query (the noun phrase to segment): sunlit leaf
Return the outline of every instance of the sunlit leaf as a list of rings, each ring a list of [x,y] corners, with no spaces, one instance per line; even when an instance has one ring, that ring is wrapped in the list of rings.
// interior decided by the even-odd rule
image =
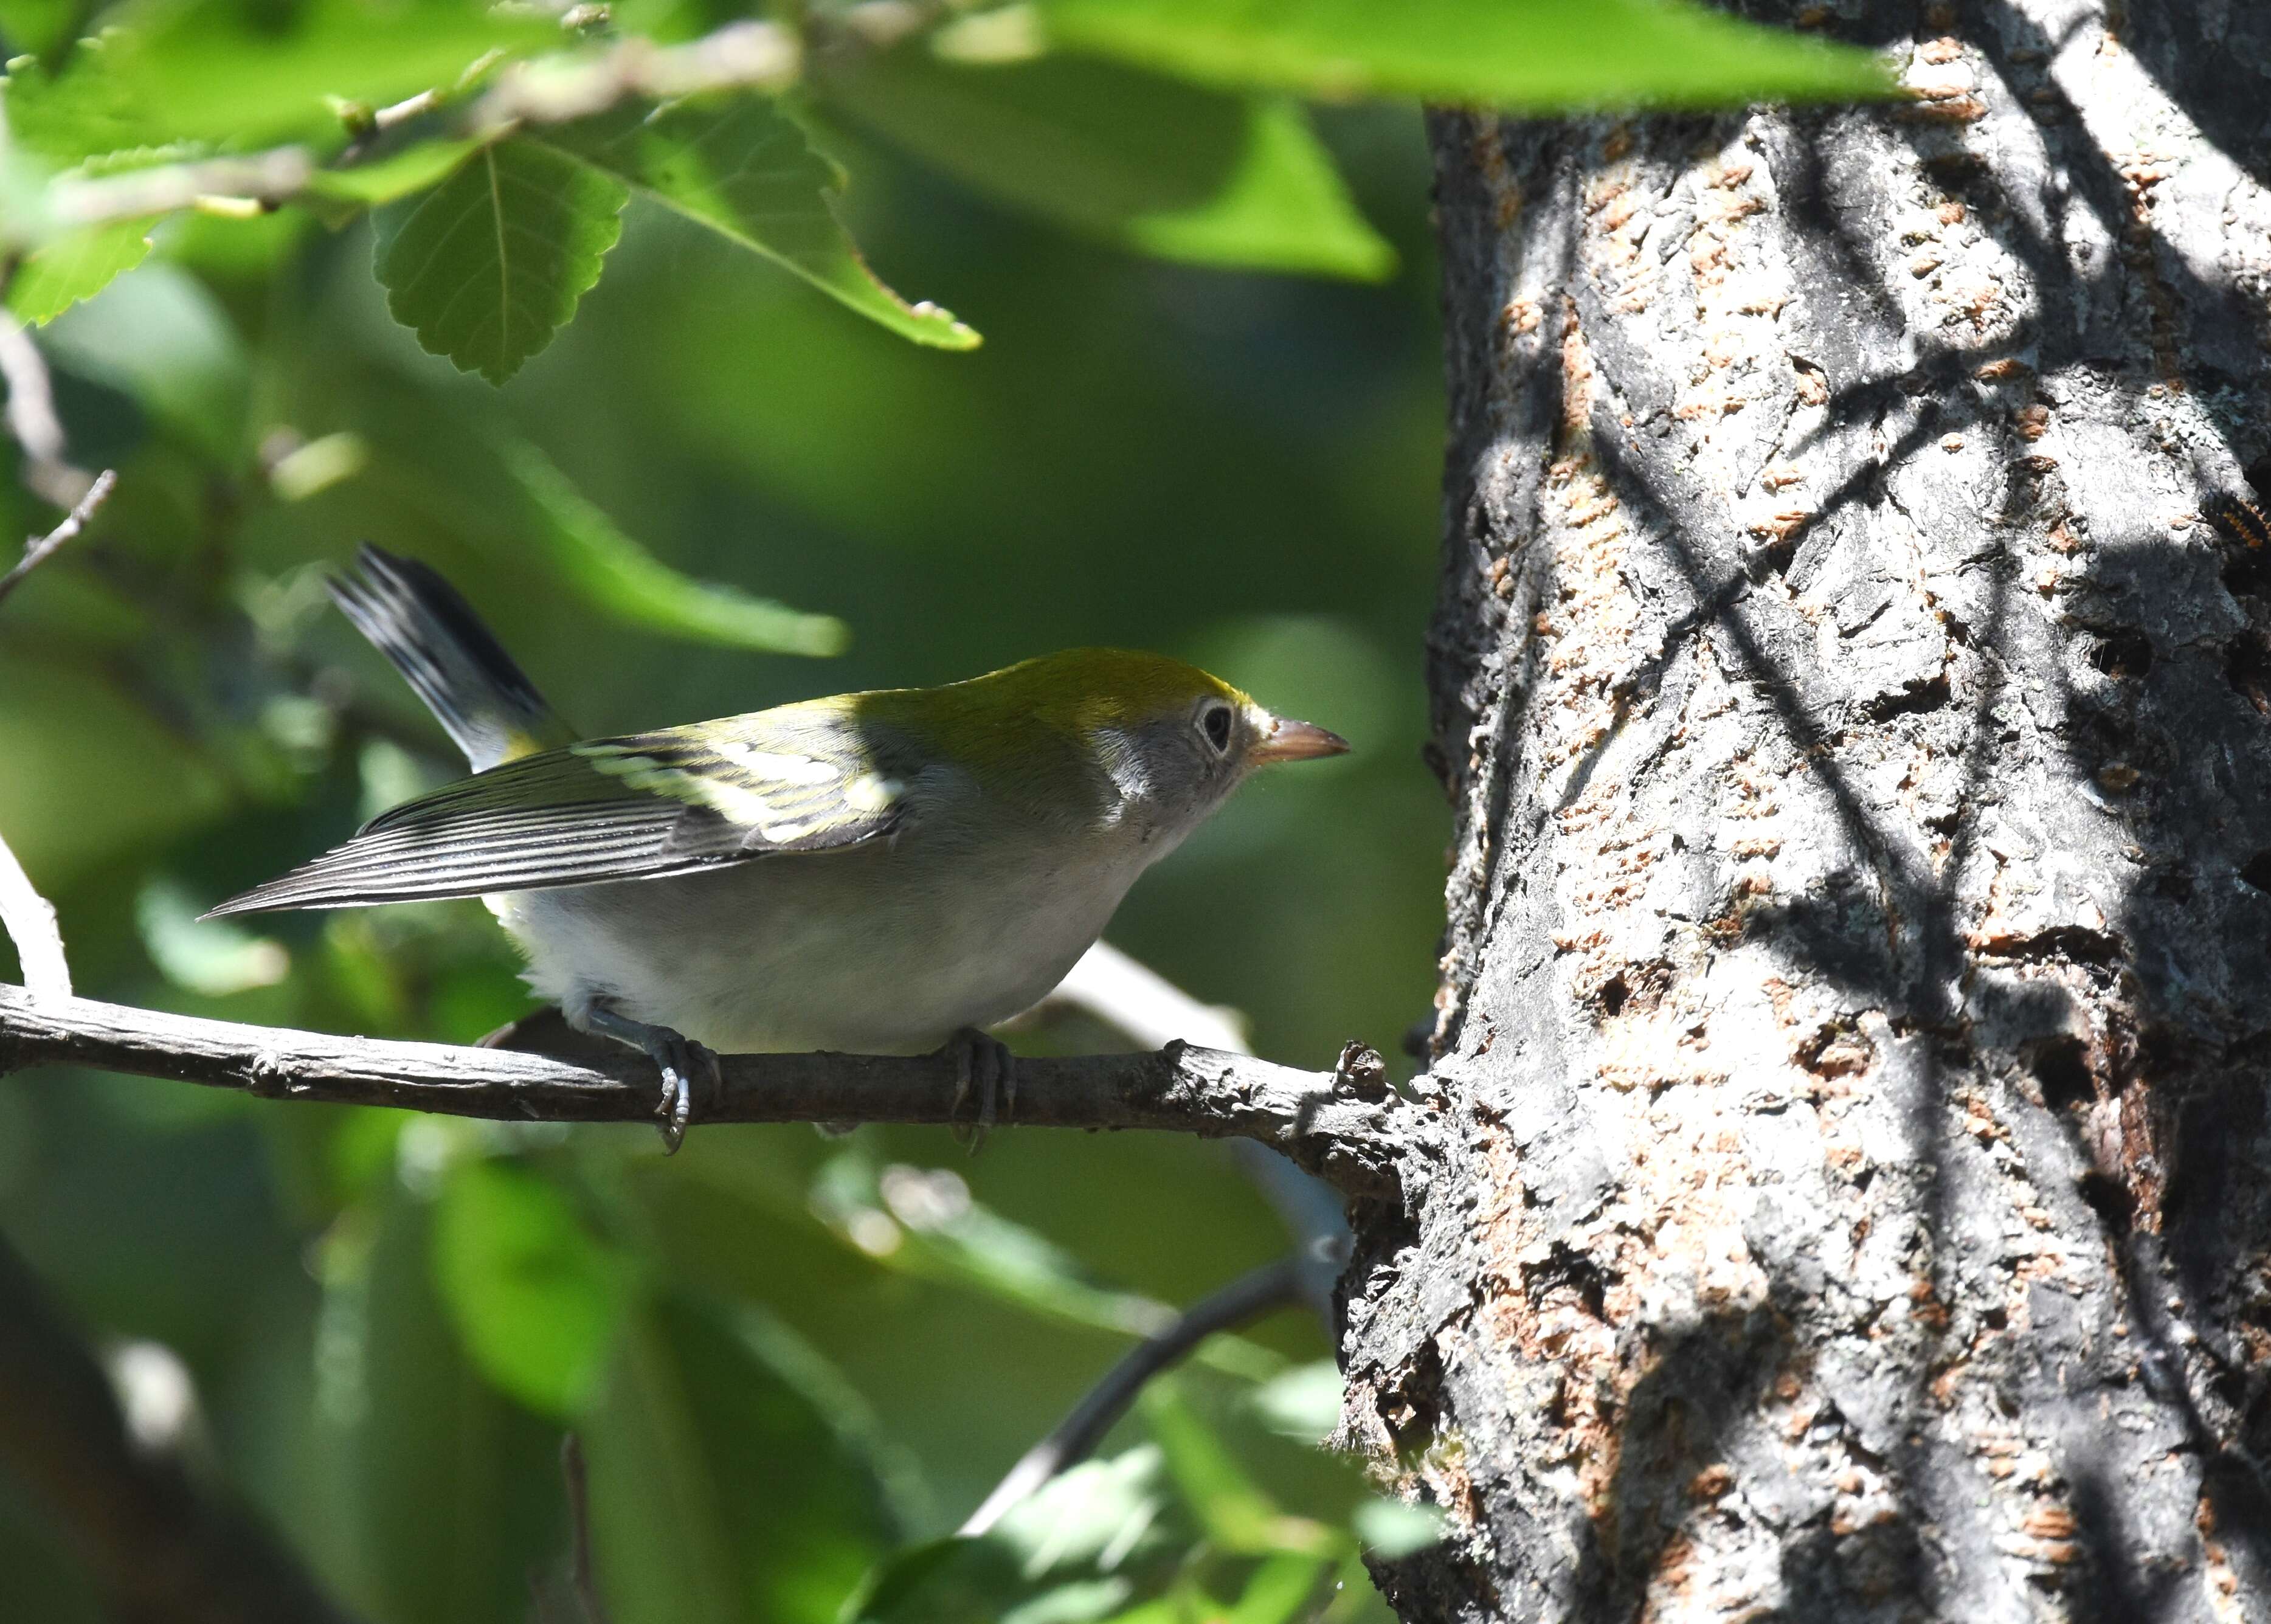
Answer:
[[[21,321],[42,326],[75,303],[93,297],[119,275],[141,263],[149,252],[151,220],[145,219],[72,228],[53,238],[23,258],[7,288],[7,307]]]
[[[1343,1398],[1344,1377],[1333,1360],[1324,1360],[1297,1367],[1260,1385],[1248,1400],[1255,1412],[1273,1433],[1306,1444],[1318,1444],[1337,1426]]]
[[[352,167],[317,169],[306,190],[313,196],[343,204],[370,207],[390,203],[441,183],[482,145],[473,139],[446,139],[420,143],[381,160]]]
[[[1080,1624],[1111,1617],[1160,1583],[1188,1535],[1165,1489],[1160,1453],[1148,1447],[1072,1468],[1011,1510],[983,1538],[942,1539],[902,1552],[874,1575],[854,1605],[845,1609],[844,1624]]]
[[[400,218],[385,221],[376,267],[395,319],[414,330],[423,347],[497,384],[504,383],[570,319],[580,298],[598,279],[603,257],[617,239],[628,190],[618,181],[545,145],[515,138],[485,149],[447,182],[399,208]]]
[[[298,134],[339,130],[330,97],[374,105],[456,82],[473,63],[492,50],[520,51],[559,41],[559,26],[547,19],[466,0],[417,0],[385,6],[361,0],[317,0],[283,8],[252,0],[130,0],[105,12],[103,33],[74,50],[51,87],[34,134],[39,149],[58,158],[75,158],[140,143],[188,138],[254,144]]]
[[[162,974],[177,986],[204,996],[220,997],[278,983],[291,971],[290,957],[280,944],[229,920],[201,919],[201,907],[175,881],[156,880],[145,887],[136,903],[136,919],[145,950]]]
[[[434,1237],[436,1277],[443,1300],[473,1363],[500,1389],[540,1412],[567,1417],[577,1411],[593,1390],[613,1350],[627,1301],[626,1266],[590,1235],[563,1191],[542,1175],[512,1162],[469,1156],[450,1165],[436,1207]]]
[[[810,148],[800,128],[763,98],[742,97],[622,106],[606,114],[542,131],[541,139],[641,189],[667,206],[783,265],[854,310],[919,343],[951,349],[969,349],[979,343],[979,334],[933,303],[906,303],[873,274],[838,219],[831,201],[843,184],[838,170]]]
[[[1335,168],[1299,108],[1287,101],[1232,97],[1105,61],[1061,56],[1006,65],[955,66],[913,45],[888,52],[852,55],[830,69],[825,82],[830,98],[936,167],[999,198],[1131,248],[1195,263],[1374,279],[1392,271],[1396,256],[1357,212]]]
[[[858,1437],[817,1401],[798,1367],[817,1356],[781,1359],[783,1332],[754,1315],[728,1314],[681,1298],[668,1298],[641,1315],[628,1333],[600,1401],[585,1426],[599,1565],[615,1624],[832,1624],[846,1597],[897,1534],[880,1480]]]
[[[499,437],[496,443],[507,468],[541,518],[540,540],[561,577],[593,605],[615,617],[670,635],[758,651],[822,656],[840,653],[849,642],[849,628],[833,616],[804,613],[726,585],[691,579],[662,562],[623,531],[536,447],[524,441]]]
[[[1625,105],[1726,106],[1775,100],[1839,100],[1888,95],[1892,83],[1885,67],[1865,51],[1752,25],[1679,0],[1409,0],[1389,6],[1370,0],[1039,0],[1046,31],[1054,41],[1224,86],[1271,86],[1332,100],[1381,95],[1526,110]]]

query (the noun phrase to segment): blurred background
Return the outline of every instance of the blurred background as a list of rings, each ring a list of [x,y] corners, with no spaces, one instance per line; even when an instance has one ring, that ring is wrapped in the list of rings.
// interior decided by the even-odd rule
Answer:
[[[860,686],[936,683],[1077,643],[1123,644],[1179,654],[1355,742],[1350,757],[1262,782],[1135,890],[1108,938],[1203,1001],[1241,1011],[1262,1054],[1321,1067],[1353,1035],[1391,1053],[1429,1006],[1448,814],[1418,756],[1437,517],[1441,381],[1419,115],[1381,108],[1321,113],[1318,128],[1397,266],[1374,285],[1175,267],[1029,222],[839,121],[823,137],[856,177],[846,215],[880,273],[986,335],[964,354],[917,347],[652,204],[634,203],[603,279],[560,339],[500,391],[428,354],[388,316],[367,223],[332,232],[293,208],[252,221],[170,217],[149,259],[41,332],[74,461],[123,474],[98,526],[24,585],[0,623],[0,831],[56,903],[83,995],[241,1020],[465,1042],[529,1008],[508,944],[473,902],[199,924],[203,907],[344,838],[363,816],[462,769],[437,727],[325,602],[320,581],[363,538],[431,562],[458,583],[567,716],[591,734],[690,720]],[[530,1576],[559,1575],[566,1533],[556,1446],[571,1424],[586,1441],[602,1580],[617,1620],[828,1620],[880,1558],[949,1531],[1143,1328],[1289,1246],[1285,1230],[1222,1147],[1169,1137],[1001,1131],[973,1158],[937,1131],[699,1127],[672,1160],[645,1129],[511,1128],[268,1102],[160,1082],[47,1071],[0,1080],[0,1225],[93,1338],[193,1382],[197,1447],[353,1609],[400,1622],[539,1617]],[[1359,1487],[1313,1448],[1338,1394],[1315,1320],[1293,1311],[1216,1345],[1114,1434],[1124,1476],[1163,1452],[1188,1502],[1242,1494],[1281,1520],[1251,1539],[1156,1538],[1171,1576],[1209,1557],[1245,1565],[1184,1590],[1249,1597],[1285,1551],[1335,1561]],[[620,603],[622,538],[676,571],[843,620],[852,641],[832,659],[756,654],[642,623]],[[101,1614],[43,1509],[0,1476],[0,1613],[67,1624]],[[1300,1616],[1380,1615],[1344,1567]],[[0,529],[44,531],[54,512],[0,479]],[[1171,1577],[1041,1619],[1102,1617],[1183,1583]],[[1124,1047],[1104,1033],[1056,1030],[1017,1041]]]

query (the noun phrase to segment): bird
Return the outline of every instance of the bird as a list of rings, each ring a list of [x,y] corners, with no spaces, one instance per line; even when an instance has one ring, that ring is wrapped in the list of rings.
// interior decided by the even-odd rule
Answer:
[[[327,585],[339,610],[404,677],[467,758],[472,775],[383,812],[346,843],[220,905],[207,917],[480,896],[525,957],[525,980],[574,1027],[642,1050],[659,1071],[659,1128],[674,1151],[693,1118],[696,1078],[717,1085],[719,1053],[954,1054],[957,1117],[974,1082],[979,1138],[1016,1084],[1008,1050],[984,1032],[1044,999],[1101,934],[1136,879],[1199,828],[1260,767],[1343,754],[1349,744],[1322,726],[1279,716],[1199,667],[1156,653],[1107,648],[1068,649],[942,686],[860,691],[652,731],[583,740],[562,720],[463,596],[432,567],[367,544]]]

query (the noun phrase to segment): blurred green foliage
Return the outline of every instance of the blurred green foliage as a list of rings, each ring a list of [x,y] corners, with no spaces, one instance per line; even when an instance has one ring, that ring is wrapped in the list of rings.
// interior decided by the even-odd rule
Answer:
[[[123,476],[98,523],[8,603],[0,644],[0,829],[59,908],[83,992],[239,1019],[465,1042],[528,1007],[505,941],[470,903],[212,924],[197,913],[460,768],[430,719],[325,604],[321,577],[362,538],[430,561],[458,582],[567,714],[592,734],[713,716],[857,686],[942,682],[1082,642],[1176,652],[1356,741],[1347,759],[1251,791],[1129,899],[1113,937],[1201,997],[1245,1011],[1263,1053],[1323,1065],[1351,1033],[1389,1047],[1429,1005],[1446,814],[1419,761],[1441,411],[1423,142],[1410,107],[1304,108],[1285,97],[1381,89],[1529,105],[1863,93],[1879,81],[1867,59],[1642,0],[1435,0],[1397,15],[1337,0],[1045,0],[1038,6],[819,6],[754,23],[709,0],[629,0],[571,22],[438,0],[134,0],[108,9],[8,0],[0,238],[10,309],[39,330],[73,460]],[[649,1132],[406,1119],[82,1074],[0,1082],[0,1223],[98,1337],[162,1342],[194,1374],[217,1463],[346,1604],[378,1624],[570,1617],[560,1434],[586,1439],[599,1583],[622,1624],[1379,1619],[1357,1552],[1424,1544],[1428,1516],[1376,1500],[1318,1448],[1339,1392],[1317,1324],[1294,1314],[1210,1343],[1084,1465],[972,1541],[949,1531],[1128,1343],[1288,1243],[1277,1218],[1215,1145],[1001,1131],[975,1162],[933,1131],[703,1129],[669,1161]],[[97,1608],[37,1508],[0,1481],[0,1612],[70,1624]],[[55,510],[0,481],[0,527],[46,530]]]

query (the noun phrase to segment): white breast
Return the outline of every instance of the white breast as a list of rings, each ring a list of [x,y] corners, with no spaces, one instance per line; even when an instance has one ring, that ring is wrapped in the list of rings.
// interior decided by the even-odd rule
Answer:
[[[515,893],[488,902],[529,957],[531,985],[577,1019],[596,1000],[727,1053],[828,1050],[917,1054],[937,1047],[959,1028],[998,1023],[1046,996],[1100,933],[1131,883],[1160,851],[1132,835],[1099,852],[1094,839],[1024,847],[1012,861],[987,861],[912,840],[835,853],[773,857],[690,875]]]

